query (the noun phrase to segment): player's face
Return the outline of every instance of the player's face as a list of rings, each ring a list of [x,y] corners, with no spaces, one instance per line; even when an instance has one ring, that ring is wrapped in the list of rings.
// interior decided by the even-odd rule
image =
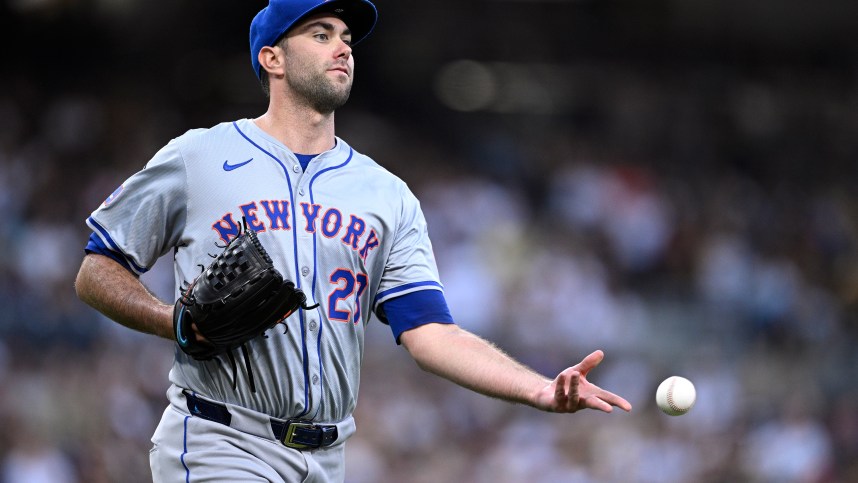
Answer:
[[[285,59],[287,92],[300,97],[320,113],[329,113],[345,104],[349,96],[353,80],[354,60],[351,54],[351,32],[342,20],[336,17],[322,14],[309,18],[290,32],[285,45]]]

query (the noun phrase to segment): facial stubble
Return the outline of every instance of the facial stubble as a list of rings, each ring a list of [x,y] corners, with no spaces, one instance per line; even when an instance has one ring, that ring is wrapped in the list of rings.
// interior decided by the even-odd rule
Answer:
[[[352,83],[351,79],[341,82],[331,79],[326,71],[321,72],[308,66],[296,63],[288,68],[287,83],[294,93],[304,99],[307,105],[322,114],[328,114],[345,105],[349,97]]]

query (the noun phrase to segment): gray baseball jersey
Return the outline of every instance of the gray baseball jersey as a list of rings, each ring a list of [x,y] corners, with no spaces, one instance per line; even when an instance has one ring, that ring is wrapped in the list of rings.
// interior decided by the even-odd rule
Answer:
[[[171,141],[140,171],[128,179],[87,221],[102,244],[123,257],[130,269],[142,274],[162,256],[173,252],[177,287],[194,279],[224,244],[237,234],[243,219],[258,235],[280,271],[307,294],[308,304],[319,303],[318,309],[301,310],[248,344],[250,364],[231,371],[224,357],[198,362],[177,349],[170,382],[215,400],[247,408],[278,418],[300,418],[323,422],[338,422],[350,417],[356,405],[365,330],[372,310],[384,301],[411,292],[442,289],[420,204],[404,182],[338,138],[333,149],[319,155],[303,172],[294,153],[247,119],[189,132]],[[250,389],[248,370],[253,371],[255,392]]]

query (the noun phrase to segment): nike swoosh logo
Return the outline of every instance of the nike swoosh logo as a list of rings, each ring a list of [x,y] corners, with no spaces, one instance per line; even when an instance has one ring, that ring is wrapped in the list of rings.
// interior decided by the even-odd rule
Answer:
[[[242,162],[234,164],[229,164],[228,160],[224,161],[223,166],[224,171],[230,171],[236,169],[249,163],[254,159],[250,158],[249,160]]]

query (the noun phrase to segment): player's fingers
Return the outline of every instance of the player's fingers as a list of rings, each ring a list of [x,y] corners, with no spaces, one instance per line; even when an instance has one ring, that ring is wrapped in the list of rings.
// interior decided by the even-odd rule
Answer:
[[[613,411],[612,405],[598,397],[594,396],[587,399],[584,405],[588,408],[593,409],[600,410],[604,412],[609,413]]]
[[[554,398],[557,406],[557,410],[562,412],[567,403],[568,393],[567,389],[568,379],[565,373],[561,373],[556,379],[555,384],[555,393]]]
[[[581,373],[586,376],[589,372],[591,370],[600,364],[604,358],[604,353],[600,350],[596,350],[583,359],[576,367]]]
[[[602,391],[598,396],[599,399],[603,401],[607,404],[618,407],[627,412],[631,412],[632,406],[628,401],[621,397],[611,392],[602,390]]]
[[[580,401],[579,384],[581,376],[579,372],[575,371],[570,374],[568,388],[567,392],[568,396],[567,404],[565,408],[568,411],[574,412],[578,409]]]

